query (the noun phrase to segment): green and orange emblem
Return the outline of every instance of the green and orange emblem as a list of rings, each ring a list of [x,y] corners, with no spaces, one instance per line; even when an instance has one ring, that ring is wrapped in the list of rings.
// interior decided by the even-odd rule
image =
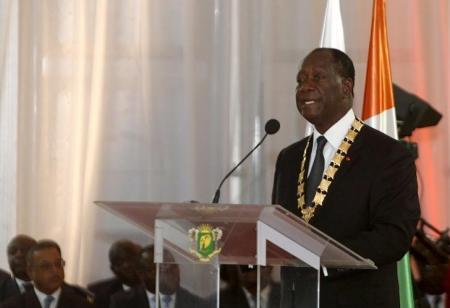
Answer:
[[[214,228],[208,224],[202,224],[196,228],[192,228],[188,231],[191,241],[193,242],[190,250],[194,255],[198,257],[200,261],[205,262],[209,262],[213,256],[217,255],[221,252],[221,248],[217,247],[218,242],[221,238],[223,233],[220,228]]]

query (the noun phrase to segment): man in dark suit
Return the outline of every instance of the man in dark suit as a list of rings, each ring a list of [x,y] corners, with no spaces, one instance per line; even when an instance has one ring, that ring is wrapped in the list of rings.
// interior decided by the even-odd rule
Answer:
[[[134,288],[128,291],[118,293],[114,295],[111,300],[111,308],[155,308],[156,270],[156,266],[153,260],[154,252],[154,247],[151,245],[146,247],[141,251],[139,266],[139,272],[143,285]],[[181,287],[180,286],[180,274],[178,265],[174,263],[165,263],[160,265],[160,308],[201,308],[205,307],[205,301]],[[173,256],[167,251],[165,251],[169,262],[174,262]]]
[[[42,240],[32,247],[27,254],[27,268],[28,274],[33,282],[33,288],[27,288],[25,292],[19,295],[10,298],[1,305],[2,308],[93,308],[94,306],[88,302],[86,297],[75,291],[75,289],[64,284],[64,267],[65,263],[61,255],[61,251],[58,244],[50,240]]]
[[[95,304],[97,308],[109,308],[111,295],[121,291],[127,290],[139,284],[140,280],[137,274],[136,265],[138,261],[140,252],[142,248],[141,246],[129,240],[122,239],[113,243],[109,251],[109,258],[111,271],[114,273],[115,277],[93,283],[88,285],[88,290],[95,294]]]
[[[10,290],[9,296],[18,295],[25,292],[26,288],[31,287],[31,280],[28,274],[27,269],[26,258],[27,254],[31,247],[36,244],[36,240],[28,235],[21,234],[12,238],[7,247],[7,253],[8,261],[13,277],[13,286]]]
[[[66,285],[62,285],[58,303],[56,307],[59,308],[94,308],[95,306],[87,301],[71,288]],[[0,304],[0,308],[45,308],[45,306],[41,306],[41,303],[35,292],[31,289],[22,294],[11,298],[3,304]]]
[[[16,295],[16,291],[17,287],[14,282],[10,274],[5,271],[0,269],[0,303],[1,303],[6,299],[9,297]]]
[[[244,265],[238,267],[238,282],[231,284],[226,288],[220,292],[220,308],[255,308],[257,300],[257,268]],[[273,268],[270,265],[265,267],[260,267],[260,308],[280,308],[280,285],[272,280],[271,276]]]
[[[321,307],[399,307],[399,298],[396,263],[409,249],[420,213],[417,191],[416,171],[413,158],[399,142],[376,130],[369,127],[356,119],[352,109],[353,102],[354,68],[351,60],[344,52],[329,48],[320,48],[313,51],[305,58],[297,77],[296,100],[298,110],[304,118],[314,125],[313,135],[291,145],[280,152],[276,166],[273,194],[273,203],[279,204],[364,257],[376,262],[377,270],[329,271],[328,277],[321,277],[320,302]],[[282,287],[282,307],[314,307],[314,301],[308,301],[315,292],[314,274],[304,269],[284,268],[281,273]]]

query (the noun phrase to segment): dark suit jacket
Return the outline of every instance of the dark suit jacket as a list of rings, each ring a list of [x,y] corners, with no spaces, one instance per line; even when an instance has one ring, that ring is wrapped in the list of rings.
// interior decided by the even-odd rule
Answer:
[[[111,299],[111,308],[150,308],[150,304],[148,302],[147,295],[144,287],[137,287],[127,291],[121,292],[114,295]],[[202,308],[206,305],[204,300],[197,296],[182,288],[179,288],[176,293],[176,297],[175,308]]]
[[[122,284],[119,279],[115,278],[111,278],[109,279],[103,280],[87,285],[88,290],[95,294],[95,306],[98,308],[109,308],[110,304],[110,299],[113,294],[120,292],[124,290]]]
[[[318,208],[310,223],[319,229],[364,257],[371,259],[378,266],[378,270],[367,270],[340,272],[330,271],[330,276],[321,279],[321,307],[399,307],[399,301],[396,262],[408,251],[420,213],[417,191],[416,171],[413,158],[399,142],[368,126],[364,126],[349,151],[331,185],[322,207]],[[297,182],[302,154],[307,143],[306,138],[280,151],[275,172],[273,195],[273,203],[281,205],[293,213],[299,215],[297,207]],[[311,286],[298,270],[282,269],[282,295],[287,296],[287,289],[292,290],[292,280],[295,281],[296,296],[301,296],[301,292]],[[307,152],[309,157],[311,149]]]
[[[63,286],[60,295],[58,303],[57,308],[94,308],[94,306],[86,300],[86,298],[78,294],[69,287]],[[40,303],[33,289],[29,289],[24,293],[10,298],[0,305],[1,308],[41,308]]]
[[[14,280],[9,273],[6,272],[2,270],[0,270],[0,303],[6,300],[7,298],[20,294],[19,290]]]
[[[220,292],[220,308],[250,308],[244,290],[240,287],[235,288],[228,288]],[[280,308],[280,285],[275,283],[274,282],[271,286],[270,294],[269,295],[268,308]]]

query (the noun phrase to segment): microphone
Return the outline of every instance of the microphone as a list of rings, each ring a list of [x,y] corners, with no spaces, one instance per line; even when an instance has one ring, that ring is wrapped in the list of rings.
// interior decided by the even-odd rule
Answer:
[[[212,203],[218,203],[220,198],[220,190],[223,184],[230,175],[249,157],[263,142],[268,135],[272,135],[276,133],[277,133],[280,128],[280,124],[278,120],[274,119],[271,119],[266,122],[265,127],[265,134],[263,137],[252,149],[237,165],[226,174],[220,183],[215,193]]]

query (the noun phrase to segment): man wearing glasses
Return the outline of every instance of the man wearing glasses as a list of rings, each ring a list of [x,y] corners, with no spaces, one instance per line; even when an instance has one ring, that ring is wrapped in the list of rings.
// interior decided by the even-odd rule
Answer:
[[[63,308],[75,308],[94,307],[85,297],[79,295],[75,290],[64,283],[64,267],[65,263],[61,255],[61,251],[59,246],[56,242],[49,240],[41,240],[28,251],[27,258],[27,271],[29,276],[33,282],[33,288],[28,289],[25,293],[7,300],[2,306],[2,308]]]

